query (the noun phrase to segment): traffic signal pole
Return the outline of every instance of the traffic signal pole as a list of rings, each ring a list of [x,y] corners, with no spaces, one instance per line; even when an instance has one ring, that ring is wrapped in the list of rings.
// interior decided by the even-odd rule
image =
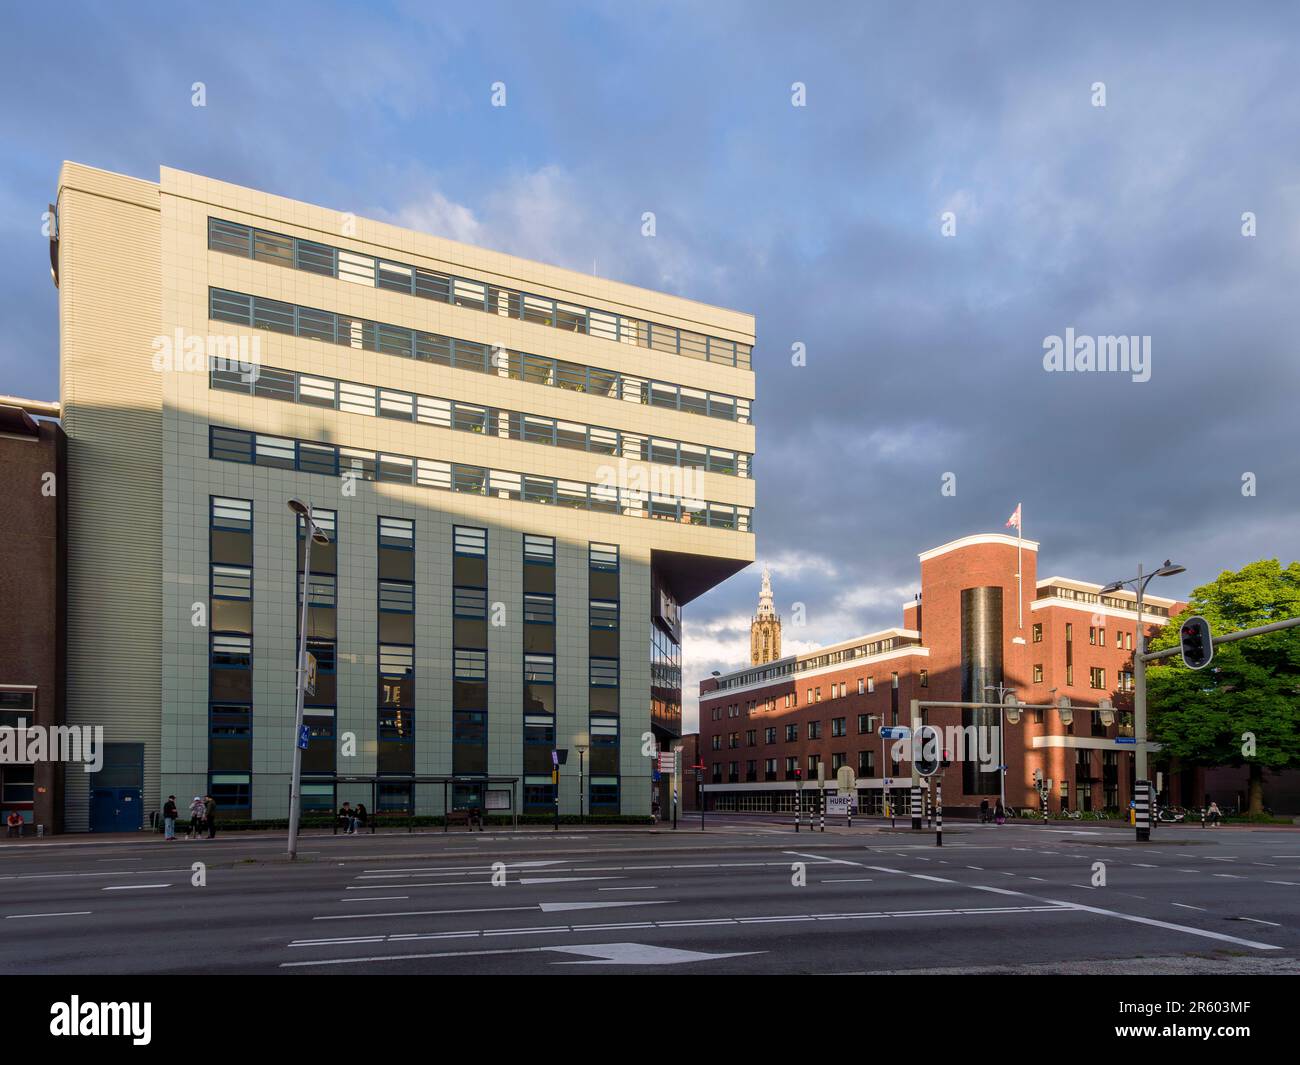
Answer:
[[[911,826],[913,831],[921,831],[923,827],[920,805],[920,789],[921,777],[915,755],[915,749],[913,746],[911,764]],[[920,700],[912,699],[910,706],[910,716],[911,722],[910,743],[915,744],[917,733],[922,724],[921,717]]]

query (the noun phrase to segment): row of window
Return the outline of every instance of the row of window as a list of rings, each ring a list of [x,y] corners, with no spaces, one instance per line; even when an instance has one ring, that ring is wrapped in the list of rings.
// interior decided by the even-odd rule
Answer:
[[[1084,591],[1062,586],[1047,586],[1038,590],[1037,599],[1056,598],[1101,605],[1136,613],[1136,601],[1122,598]],[[1168,607],[1143,603],[1143,614],[1166,617],[1170,616]]]
[[[920,646],[920,638],[907,636],[892,636],[838,650],[791,661],[787,660],[722,678],[718,683],[718,690],[742,687],[763,683],[797,673],[839,664],[863,657],[870,657],[907,647]]]
[[[751,366],[750,345],[502,287],[480,281],[370,256],[353,251],[210,217],[208,221],[208,247],[212,250],[334,278],[351,283],[401,293],[667,353],[744,368]]]
[[[751,420],[752,401],[732,395],[631,376],[604,369],[394,325],[390,325],[252,295],[211,288],[209,318],[361,350],[366,350],[545,386],[747,424]]]
[[[607,485],[590,484],[354,448],[274,436],[214,425],[210,427],[210,459],[329,475],[350,474],[361,480],[379,481],[588,510],[748,532],[752,532],[752,508],[709,502],[686,500]]]
[[[798,779],[799,761],[798,756],[787,756],[784,760],[784,775],[778,772],[779,758],[771,757],[764,760],[761,779],[766,781],[789,780]],[[724,782],[723,763],[716,762],[711,763],[711,783],[742,783],[739,761],[732,761],[726,764],[726,776]],[[856,776],[869,778],[875,775],[875,752],[870,750],[857,751]],[[805,760],[807,779],[815,780],[823,760],[819,753],[808,754]],[[849,764],[848,752],[831,752],[830,774],[838,773],[839,769]],[[756,782],[760,780],[757,760],[748,760],[745,764],[743,782]],[[897,773],[899,766],[895,761],[890,772]]]
[[[1123,632],[1115,631],[1114,636],[1114,645],[1116,649],[1127,650],[1133,650],[1134,633],[1130,631]],[[1089,626],[1089,645],[1107,647],[1106,629],[1102,627]],[[1034,623],[1032,627],[1032,642],[1041,643],[1043,639],[1043,623]],[[1073,642],[1073,623],[1065,623],[1064,641],[1068,643]]]
[[[857,735],[875,734],[877,724],[876,715],[860,714],[857,718]],[[847,717],[831,718],[831,736],[839,738],[849,735]],[[807,739],[812,740],[822,739],[823,723],[819,721],[805,722]],[[799,728],[797,723],[784,724],[784,742],[797,742],[799,738]],[[772,745],[778,742],[778,726],[769,726],[764,729],[763,745]],[[750,729],[745,732],[745,746],[757,746],[758,729]],[[733,749],[740,746],[740,732],[730,732],[727,737],[727,747]],[[722,749],[722,734],[714,734],[711,741],[713,751]]]
[[[744,453],[535,415],[269,367],[260,367],[256,375],[246,373],[235,366],[214,365],[209,376],[212,388],[374,417],[382,417],[468,432],[681,467],[695,468],[732,476],[750,477],[751,455]]]
[[[776,695],[762,700],[751,700],[746,703],[735,703],[725,706],[726,717],[738,717],[762,711],[774,711],[776,707]],[[875,694],[875,678],[870,676],[857,679],[857,695]],[[848,682],[834,682],[829,687],[829,699],[848,697]],[[807,687],[805,705],[822,702],[822,686]],[[795,689],[783,695],[783,708],[799,707],[798,691]],[[928,670],[920,670],[919,675],[920,688],[928,688]],[[725,707],[718,705],[712,708],[712,720],[721,720]],[[890,676],[891,689],[897,690],[899,686],[899,673],[893,672]]]

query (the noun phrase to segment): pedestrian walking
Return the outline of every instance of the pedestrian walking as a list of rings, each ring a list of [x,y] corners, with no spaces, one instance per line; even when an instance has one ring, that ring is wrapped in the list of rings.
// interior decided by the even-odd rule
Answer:
[[[996,803],[994,810],[994,820],[997,825],[1005,825],[1006,811],[1000,799]]]
[[[208,834],[207,838],[211,839],[215,838],[216,830],[216,802],[210,794],[204,797],[204,810]]]
[[[987,798],[982,798],[980,804],[980,810],[979,819],[982,824],[987,823],[990,819],[990,805]]]
[[[165,834],[165,841],[176,841],[175,830],[178,811],[174,795],[169,795],[163,809],[163,815]]]

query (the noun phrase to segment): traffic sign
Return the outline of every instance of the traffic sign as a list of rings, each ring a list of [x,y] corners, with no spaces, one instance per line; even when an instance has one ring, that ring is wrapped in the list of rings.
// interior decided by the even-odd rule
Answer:
[[[310,742],[311,734],[310,726],[303,724],[300,728],[297,744],[298,748],[304,751],[308,750]]]
[[[908,739],[911,733],[910,728],[905,726],[894,726],[886,727],[882,726],[879,731],[881,738],[886,739]]]
[[[844,791],[854,791],[857,785],[855,772],[850,766],[844,765],[838,770],[836,780],[838,788]]]

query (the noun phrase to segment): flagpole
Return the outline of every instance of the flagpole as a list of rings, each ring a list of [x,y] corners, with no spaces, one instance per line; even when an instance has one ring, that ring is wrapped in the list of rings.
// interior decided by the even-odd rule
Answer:
[[[1023,515],[1022,504],[1018,504],[1017,511],[1018,515],[1017,528],[1018,535],[1017,550],[1017,580],[1018,602],[1018,628],[1023,631],[1023,599],[1022,576],[1022,550],[1023,528]]]

